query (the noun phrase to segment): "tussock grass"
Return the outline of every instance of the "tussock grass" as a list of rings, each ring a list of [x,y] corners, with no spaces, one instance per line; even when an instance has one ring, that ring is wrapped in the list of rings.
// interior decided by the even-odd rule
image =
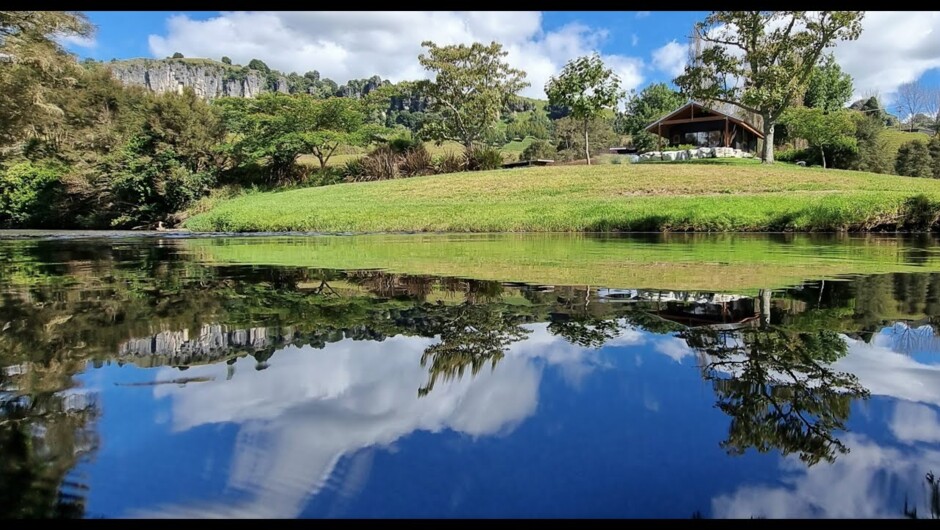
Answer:
[[[219,202],[208,211],[190,218],[184,226],[195,231],[308,231],[331,232],[420,231],[481,232],[576,231],[860,231],[877,229],[920,228],[933,224],[940,209],[940,181],[847,171],[804,168],[780,164],[768,167],[755,163],[717,164],[680,163],[579,166],[552,166],[443,175],[262,193]]]

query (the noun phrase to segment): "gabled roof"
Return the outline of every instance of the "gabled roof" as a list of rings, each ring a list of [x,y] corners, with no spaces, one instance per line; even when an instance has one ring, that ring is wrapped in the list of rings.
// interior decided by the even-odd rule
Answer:
[[[736,124],[748,130],[760,139],[765,137],[757,128],[741,119],[704,106],[704,105],[695,101],[690,101],[663,117],[650,124],[646,129],[648,132],[655,133],[660,126],[664,126],[673,125],[672,120],[676,120],[687,114],[699,113],[706,117],[721,119],[727,118],[728,121]],[[688,123],[690,119],[686,118],[682,123]],[[695,121],[700,121],[696,117]]]

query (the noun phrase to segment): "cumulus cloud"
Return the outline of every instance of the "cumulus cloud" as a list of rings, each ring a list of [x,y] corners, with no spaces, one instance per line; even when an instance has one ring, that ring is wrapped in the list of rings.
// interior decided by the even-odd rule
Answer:
[[[428,77],[416,59],[422,51],[421,41],[430,40],[440,45],[497,41],[503,43],[509,63],[526,71],[531,86],[523,91],[523,95],[544,98],[544,85],[550,76],[557,73],[568,60],[595,51],[608,36],[606,30],[573,23],[548,32],[543,29],[541,13],[536,12],[223,12],[219,16],[205,20],[193,20],[182,14],[168,18],[166,35],[149,35],[149,51],[156,57],[165,57],[178,51],[187,56],[218,58],[228,55],[235,63],[246,64],[253,58],[260,59],[273,68],[301,73],[312,70],[341,83],[351,79],[378,75],[394,82]],[[641,59],[619,55],[602,55],[603,59],[621,76],[625,90],[636,88],[643,80]]]
[[[870,91],[878,91],[890,101],[899,85],[918,79],[927,70],[940,67],[940,31],[935,30],[940,24],[940,11],[912,12],[868,11],[863,20],[863,30],[859,40],[839,43],[834,49],[834,53],[843,70],[853,76],[856,99]]]
[[[638,11],[635,16],[639,19],[642,18],[648,17],[651,13],[651,11]]]
[[[688,45],[678,43],[675,39],[663,46],[652,51],[653,66],[657,69],[670,75],[675,77],[681,74],[686,66],[688,55]]]

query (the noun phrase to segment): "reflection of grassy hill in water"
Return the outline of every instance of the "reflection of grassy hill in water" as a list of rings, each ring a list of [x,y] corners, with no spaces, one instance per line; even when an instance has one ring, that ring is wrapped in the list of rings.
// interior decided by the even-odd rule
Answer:
[[[392,235],[341,237],[302,237],[202,239],[185,240],[180,243],[207,263],[295,266],[342,269],[380,269],[403,274],[432,275],[549,285],[588,285],[598,287],[694,290],[753,293],[758,289],[791,286],[805,280],[831,279],[842,275],[940,271],[940,256],[899,237],[860,236],[828,237],[801,235],[758,236],[740,235],[676,235],[622,238],[551,234],[509,234],[501,235]]]

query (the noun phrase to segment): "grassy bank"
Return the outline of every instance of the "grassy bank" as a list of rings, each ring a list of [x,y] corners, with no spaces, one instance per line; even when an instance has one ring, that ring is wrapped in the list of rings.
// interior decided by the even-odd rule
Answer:
[[[920,250],[900,237],[871,235],[837,236],[797,234],[767,236],[751,234],[672,234],[623,237],[574,234],[419,234],[411,235],[368,235],[352,237],[255,237],[181,240],[179,244],[201,261],[212,264],[265,265],[342,269],[379,269],[397,273],[444,276],[550,285],[585,285],[597,287],[696,290],[753,293],[762,288],[777,288],[795,285],[805,280],[830,279],[849,274],[940,271],[940,255]]]
[[[765,167],[756,162],[722,164],[718,159],[715,163],[637,164],[609,164],[593,166],[558,166],[455,174],[254,194],[220,202],[210,210],[190,218],[184,226],[195,231],[279,231],[298,230],[332,232],[412,231],[502,232],[509,231],[785,231],[867,230],[917,224],[937,211],[940,203],[940,181],[838,170],[803,168],[781,164]],[[910,202],[918,195],[924,195],[918,203]]]

